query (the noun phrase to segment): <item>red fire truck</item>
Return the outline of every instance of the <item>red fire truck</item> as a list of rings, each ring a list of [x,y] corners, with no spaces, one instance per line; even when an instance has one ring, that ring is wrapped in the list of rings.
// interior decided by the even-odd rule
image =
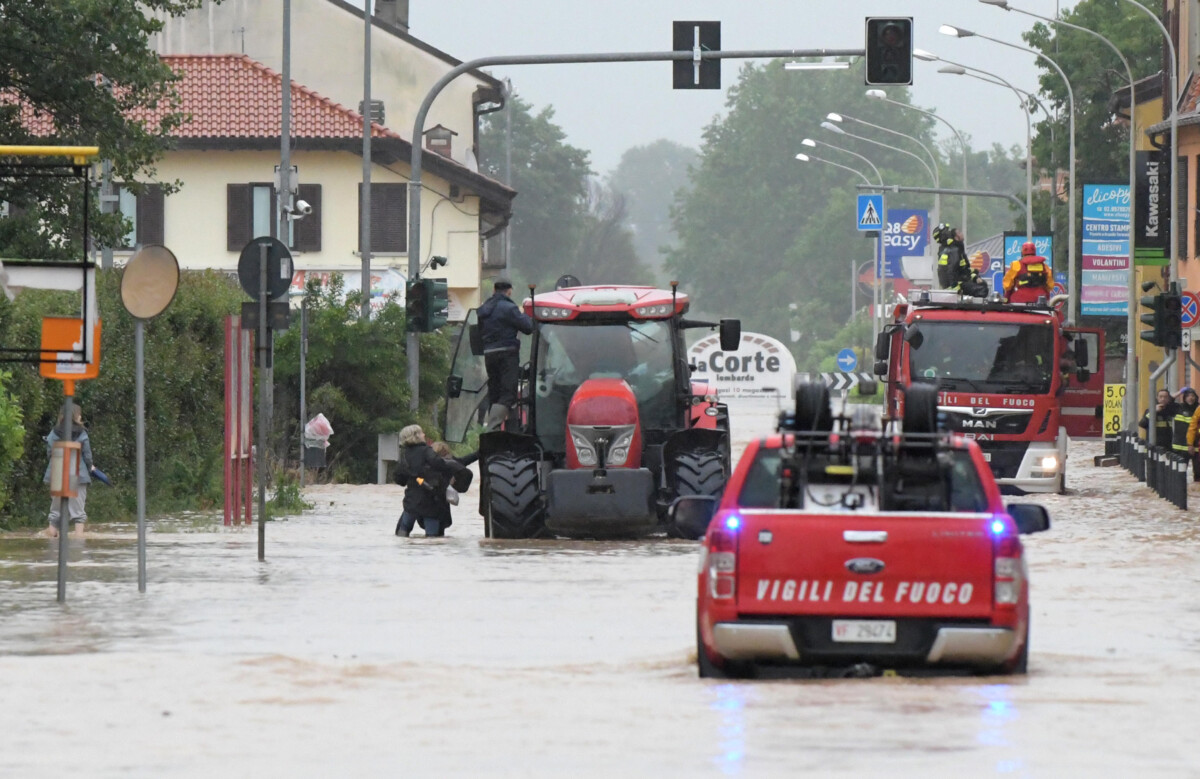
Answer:
[[[1067,326],[1057,298],[1046,304],[1010,304],[995,296],[990,299],[962,299],[954,292],[921,290],[909,301],[894,306],[890,323],[885,326],[876,345],[875,373],[887,381],[886,407],[892,416],[903,415],[905,388],[921,384],[936,386],[945,429],[976,440],[1002,489],[1010,493],[1063,491],[1065,480],[1068,436],[1101,437],[1104,370],[1104,332],[1099,329]]]
[[[1024,674],[1029,650],[1029,604],[1027,571],[1019,534],[1049,529],[1047,510],[1036,504],[1002,504],[999,491],[975,441],[936,430],[936,389],[921,384],[910,388],[902,431],[892,422],[862,424],[831,412],[824,386],[801,385],[794,415],[781,420],[780,431],[748,445],[720,500],[698,496],[678,498],[672,512],[711,516],[698,577],[697,616],[697,663],[700,677],[736,677],[797,668],[825,676],[869,676],[889,671],[936,669]]]

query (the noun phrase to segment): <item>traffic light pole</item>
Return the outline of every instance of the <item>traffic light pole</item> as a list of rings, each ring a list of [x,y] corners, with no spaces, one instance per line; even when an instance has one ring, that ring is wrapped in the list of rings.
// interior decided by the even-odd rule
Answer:
[[[1149,448],[1154,448],[1156,444],[1157,410],[1156,404],[1157,386],[1158,378],[1173,366],[1176,361],[1177,350],[1168,348],[1164,361],[1151,375],[1149,379],[1150,387],[1150,416],[1148,420],[1147,440]]]
[[[421,266],[420,239],[423,149],[420,142],[428,113],[435,99],[445,87],[462,74],[484,67],[510,65],[612,63],[688,60],[698,61],[732,59],[816,58],[831,57],[860,57],[865,55],[865,49],[799,49],[732,51],[709,51],[698,49],[689,51],[632,52],[489,56],[462,63],[444,74],[428,91],[416,115],[411,140],[411,168],[409,188],[409,226],[408,271],[410,280],[417,277]],[[408,378],[411,389],[410,410],[418,408],[419,357],[417,332],[409,332],[407,340]]]

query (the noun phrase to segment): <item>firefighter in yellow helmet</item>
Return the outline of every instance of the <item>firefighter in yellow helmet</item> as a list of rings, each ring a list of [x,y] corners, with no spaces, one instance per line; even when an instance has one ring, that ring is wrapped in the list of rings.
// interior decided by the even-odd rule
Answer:
[[[955,290],[962,295],[976,297],[986,297],[988,293],[988,283],[983,281],[972,267],[966,254],[962,232],[945,223],[940,223],[933,230],[932,237],[939,244],[937,270],[938,281],[942,288]]]
[[[1010,303],[1035,303],[1041,298],[1051,298],[1054,283],[1052,270],[1047,260],[1037,254],[1035,243],[1026,241],[1022,246],[1021,257],[1010,265],[1005,274],[1003,281],[1004,294]]]

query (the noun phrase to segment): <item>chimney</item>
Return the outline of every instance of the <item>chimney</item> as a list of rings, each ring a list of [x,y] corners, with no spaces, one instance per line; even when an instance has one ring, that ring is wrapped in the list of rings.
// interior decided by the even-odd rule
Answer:
[[[409,28],[409,0],[375,0],[375,16],[380,20],[396,27],[407,33]]]
[[[426,149],[440,154],[448,158],[452,158],[452,137],[459,134],[440,124],[438,124],[424,132]]]

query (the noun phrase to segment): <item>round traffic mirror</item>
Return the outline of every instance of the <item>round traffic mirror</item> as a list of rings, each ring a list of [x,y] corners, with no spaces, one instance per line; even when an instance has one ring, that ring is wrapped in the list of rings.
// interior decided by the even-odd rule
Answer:
[[[125,265],[120,291],[123,305],[130,314],[139,319],[150,319],[163,312],[174,298],[179,284],[180,272],[176,257],[169,249],[160,245],[146,245],[137,251]]]

